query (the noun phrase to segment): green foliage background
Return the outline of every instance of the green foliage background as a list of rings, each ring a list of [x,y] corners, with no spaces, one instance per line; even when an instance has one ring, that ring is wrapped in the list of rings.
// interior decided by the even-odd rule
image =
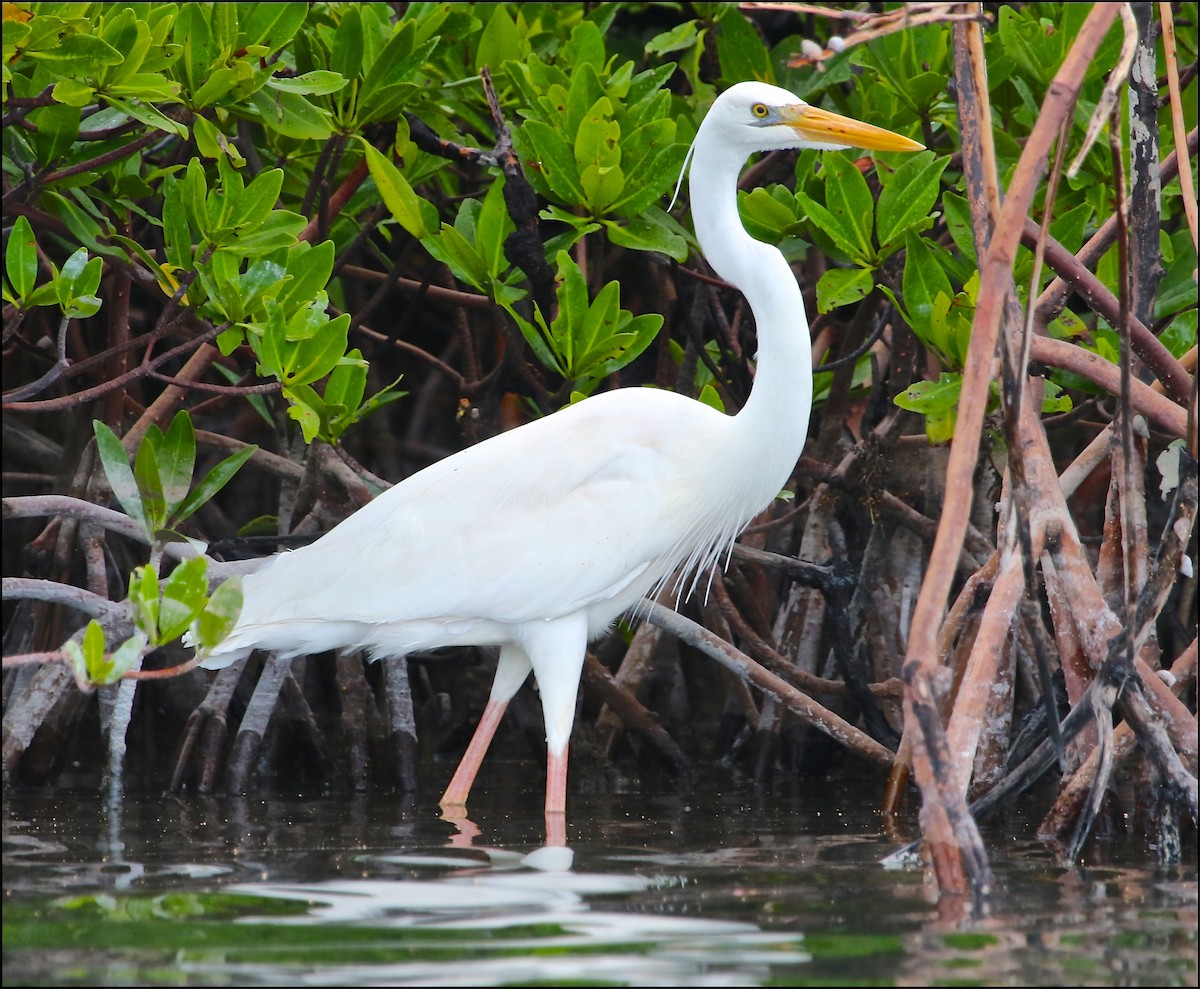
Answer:
[[[817,426],[829,400],[913,411],[913,429],[939,444],[950,438],[978,283],[953,90],[950,24],[919,26],[796,63],[807,38],[824,44],[842,23],[806,14],[746,13],[732,3],[4,3],[3,68],[5,493],[87,492],[93,472],[91,419],[107,425],[131,455],[144,435],[161,445],[179,408],[194,422],[197,455],[213,464],[255,444],[236,480],[206,488],[204,506],[190,503],[186,531],[233,555],[272,549],[291,532],[327,528],[363,497],[467,443],[607,387],[642,384],[677,389],[734,412],[749,390],[754,329],[737,296],[709,285],[682,202],[669,207],[691,137],[714,95],[749,77],[779,84],[809,101],[922,140],[929,149],[915,156],[879,155],[868,169],[849,153],[764,158],[740,201],[746,227],[794,260],[821,340],[877,323],[889,326],[890,349],[882,366],[863,353],[853,374],[817,373]],[[987,65],[1002,181],[1009,175],[1089,4],[988,4]],[[1161,278],[1147,320],[1176,357],[1196,346],[1196,260],[1175,181],[1162,189]],[[1113,211],[1114,164],[1102,140],[1058,191],[1049,232],[1072,253]],[[1105,321],[1081,307],[1051,323],[1047,331],[1115,361],[1117,336]],[[1114,27],[1084,82],[1066,158],[1073,158],[1122,42]],[[1054,371],[1043,411],[1058,416],[1099,395],[1090,381]],[[1178,4],[1179,63],[1196,65],[1195,4]],[[357,491],[311,451],[335,443],[360,469]],[[122,600],[136,558],[114,554],[105,593]],[[1034,256],[1022,249],[1014,274],[1023,301],[1030,295]],[[1195,70],[1185,74],[1185,127],[1195,128]],[[29,570],[16,541],[5,539],[5,573]],[[1098,261],[1100,280],[1117,291],[1116,250]],[[82,584],[79,563],[33,561]],[[1162,158],[1175,148],[1167,109],[1158,130]],[[53,624],[31,635],[61,643],[64,629]]]
[[[17,344],[6,362],[6,390],[45,370],[35,345],[60,315],[84,321],[76,328],[95,363],[130,365],[130,348],[118,353],[111,299],[118,286],[132,284],[141,325],[129,318],[131,338],[157,330],[154,352],[177,339],[179,314],[220,348],[223,383],[278,382],[278,389],[248,396],[275,427],[286,413],[310,440],[337,441],[367,414],[400,397],[393,374],[372,376],[353,322],[439,353],[450,340],[446,325],[423,300],[401,295],[402,317],[363,311],[373,272],[475,292],[495,305],[471,330],[515,346],[514,360],[489,373],[484,340],[462,391],[491,421],[501,394],[522,394],[545,412],[574,391],[585,394],[647,352],[662,325],[661,254],[686,264],[694,249],[683,212],[665,209],[697,121],[716,91],[743,78],[761,78],[847,113],[926,140],[929,152],[882,163],[866,178],[847,155],[801,155],[792,183],[765,183],[744,196],[747,225],[801,259],[813,244],[832,262],[811,287],[820,313],[855,304],[880,284],[948,372],[961,365],[970,317],[973,261],[961,180],[953,166],[957,121],[947,82],[952,67],[948,24],[898,32],[811,66],[787,68],[802,41],[797,17],[752,21],[733,4],[404,4],[253,4],[47,3],[7,7],[4,37],[6,228],[20,234],[8,247],[5,312]],[[1002,167],[1010,167],[1087,5],[999,6],[987,53]],[[498,139],[478,72],[489,69],[518,161],[539,201],[537,228],[543,256],[517,250],[504,176],[494,164],[441,158],[413,138],[414,125],[453,145],[489,151]],[[1072,251],[1110,210],[1111,161],[1098,149],[1058,198],[1052,234]],[[1194,301],[1191,260],[1172,187],[1165,192],[1164,279],[1153,314],[1165,320]],[[1086,83],[1076,119],[1086,122],[1121,40],[1115,30]],[[105,374],[70,368],[55,386],[64,398],[104,382]],[[1167,326],[1166,340],[1177,355],[1195,339],[1194,308]],[[234,404],[193,390],[188,401],[228,413]],[[702,324],[689,340],[692,346],[720,337]],[[1064,336],[1087,332],[1075,320],[1054,328]],[[329,213],[328,198],[340,188],[350,196]],[[558,294],[536,291],[550,273]],[[1028,258],[1015,274],[1028,286]],[[1173,145],[1164,119],[1162,152]]]

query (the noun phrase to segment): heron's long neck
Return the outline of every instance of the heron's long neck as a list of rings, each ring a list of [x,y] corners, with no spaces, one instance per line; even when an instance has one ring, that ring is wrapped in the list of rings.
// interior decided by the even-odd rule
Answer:
[[[778,460],[783,482],[790,473],[804,445],[811,402],[811,340],[802,295],[794,275],[779,249],[751,238],[742,225],[737,208],[736,185],[744,160],[744,153],[707,141],[703,132],[699,135],[690,173],[691,208],[697,237],[705,256],[718,275],[742,291],[754,315],[758,342],[757,369],[751,395],[737,418],[738,432],[744,437],[761,438],[768,448],[757,452]]]

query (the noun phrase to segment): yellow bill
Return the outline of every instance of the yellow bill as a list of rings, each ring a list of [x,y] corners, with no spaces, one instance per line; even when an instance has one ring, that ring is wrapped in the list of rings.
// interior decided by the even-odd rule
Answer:
[[[783,121],[805,140],[814,143],[883,151],[904,151],[909,152],[923,150],[925,145],[885,129],[816,107],[802,104],[779,107],[779,114]]]

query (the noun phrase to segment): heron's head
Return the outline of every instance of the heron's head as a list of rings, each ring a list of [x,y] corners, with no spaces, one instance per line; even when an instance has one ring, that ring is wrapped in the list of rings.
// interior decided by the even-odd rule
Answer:
[[[738,145],[748,153],[755,151],[814,148],[824,150],[848,148],[888,151],[920,151],[924,145],[893,132],[809,105],[784,89],[760,82],[742,82],[725,91],[712,105],[703,123],[703,128],[715,128],[721,141]]]

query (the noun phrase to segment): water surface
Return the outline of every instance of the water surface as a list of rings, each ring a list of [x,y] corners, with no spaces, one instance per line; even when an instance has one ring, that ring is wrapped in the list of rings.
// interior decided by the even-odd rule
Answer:
[[[249,799],[158,795],[130,797],[115,814],[93,793],[9,793],[4,805],[4,985],[310,985],[326,986],[619,985],[652,986],[849,985],[1196,985],[1196,874],[1194,849],[1183,867],[1155,868],[1135,837],[1091,848],[1089,865],[1065,869],[1031,836],[1034,825],[1013,813],[985,827],[999,889],[983,907],[936,900],[920,870],[886,869],[879,862],[896,847],[873,808],[879,795],[849,792],[844,784],[812,782],[780,794],[723,775],[691,785],[640,783],[614,795],[571,794],[567,848],[544,848],[539,789],[475,793],[471,821],[443,821],[433,795]],[[494,786],[507,777],[502,765],[493,771]]]

